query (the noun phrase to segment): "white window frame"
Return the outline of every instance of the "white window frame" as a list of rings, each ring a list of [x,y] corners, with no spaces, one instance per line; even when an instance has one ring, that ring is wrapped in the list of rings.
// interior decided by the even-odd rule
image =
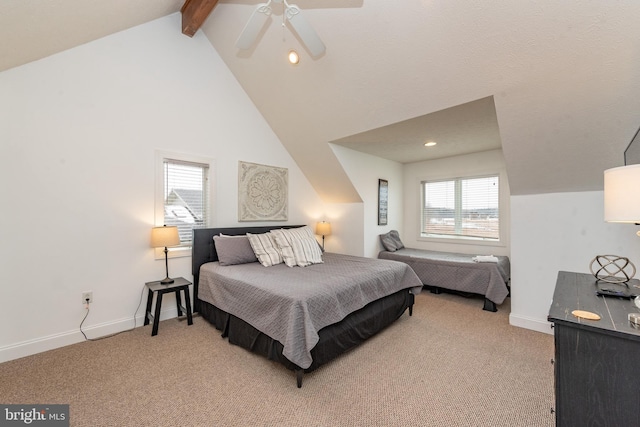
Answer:
[[[489,246],[502,247],[506,246],[507,227],[509,222],[508,207],[508,189],[506,184],[506,177],[502,171],[494,172],[467,175],[432,177],[420,179],[418,183],[420,205],[418,211],[418,241],[461,244],[483,246]],[[497,177],[499,182],[498,206],[499,212],[499,239],[489,239],[473,237],[449,235],[441,235],[427,234],[423,232],[423,211],[425,203],[424,184],[426,182],[450,181],[479,178],[485,177]]]
[[[186,162],[202,164],[208,166],[208,172],[207,176],[208,184],[208,201],[207,205],[208,213],[205,227],[211,227],[215,222],[214,218],[215,194],[215,163],[213,158],[185,153],[157,150],[155,152],[155,193],[154,220],[155,226],[163,226],[165,221],[164,188],[164,165],[165,159]],[[179,246],[170,248],[169,247],[168,258],[185,257],[189,257],[192,253],[192,244],[183,244]],[[155,259],[164,259],[164,248],[155,248]]]

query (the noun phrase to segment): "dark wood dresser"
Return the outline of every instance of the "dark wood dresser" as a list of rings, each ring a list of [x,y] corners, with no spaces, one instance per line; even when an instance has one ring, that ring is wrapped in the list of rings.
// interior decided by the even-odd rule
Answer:
[[[553,323],[555,342],[555,380],[556,406],[556,426],[640,426],[640,330],[631,326],[628,320],[628,313],[640,313],[632,300],[596,295],[596,279],[592,275],[560,271],[558,276],[552,304],[549,313],[548,320]],[[588,320],[572,315],[573,310],[584,310],[598,314],[602,320]],[[632,280],[629,286],[639,292],[640,281]]]

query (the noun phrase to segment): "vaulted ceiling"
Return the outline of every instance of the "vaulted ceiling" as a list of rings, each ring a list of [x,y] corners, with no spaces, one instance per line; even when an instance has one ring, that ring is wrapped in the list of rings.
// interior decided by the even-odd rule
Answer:
[[[331,141],[384,157],[389,144],[409,145],[437,138],[441,151],[455,146],[480,150],[502,145],[511,191],[513,195],[602,189],[602,170],[623,164],[623,151],[640,124],[640,1],[621,0],[614,3],[581,0],[514,2],[447,0],[405,0],[401,2],[373,0],[297,0],[298,7],[326,45],[326,53],[313,59],[290,28],[282,25],[282,7],[273,4],[273,14],[250,50],[237,50],[235,42],[259,0],[206,0],[216,5],[194,37],[206,36],[321,196],[332,202],[354,202],[360,199],[331,150]],[[11,68],[180,10],[183,0],[2,0],[0,8],[0,70]],[[286,62],[285,54],[292,48],[299,50],[301,61],[296,67]],[[396,159],[401,162],[419,160],[418,154]]]

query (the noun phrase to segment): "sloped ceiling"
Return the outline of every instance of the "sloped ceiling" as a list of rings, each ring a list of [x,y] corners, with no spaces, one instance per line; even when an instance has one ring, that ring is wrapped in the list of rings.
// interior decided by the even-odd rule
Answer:
[[[49,0],[1,0],[0,5],[0,71],[42,58],[114,33],[179,11],[184,0]]]
[[[640,125],[640,1],[621,0],[614,3],[582,0],[515,2],[448,0],[405,0],[401,2],[373,0],[297,0],[297,4],[328,48],[320,58],[311,58],[288,27],[283,27],[281,7],[274,5],[272,19],[249,51],[239,51],[233,44],[259,0],[221,0],[201,28],[321,196],[328,202],[358,202],[359,198],[328,143],[361,136],[378,137],[371,131],[392,125],[485,99],[492,99],[512,195],[602,189],[602,170],[623,164],[623,151]],[[0,69],[5,69],[179,10],[183,3],[169,0],[104,1],[90,0],[5,0],[0,5]],[[286,62],[285,55],[291,47],[301,52],[301,63],[294,67]],[[425,126],[425,139],[429,139],[429,126]]]
[[[624,1],[615,3],[579,1],[489,2],[405,0],[401,2],[362,0],[342,1],[300,0],[299,5],[328,48],[321,58],[311,59],[291,32],[282,28],[280,11],[275,7],[273,20],[251,51],[238,51],[233,43],[255,6],[255,2],[220,1],[203,28],[207,36],[315,186],[337,201],[350,201],[353,197],[344,184],[331,150],[327,143],[480,99],[493,96],[512,195],[602,189],[602,170],[623,164],[622,152],[640,124],[640,2]],[[284,56],[291,46],[302,51],[301,63],[294,67],[286,63]]]

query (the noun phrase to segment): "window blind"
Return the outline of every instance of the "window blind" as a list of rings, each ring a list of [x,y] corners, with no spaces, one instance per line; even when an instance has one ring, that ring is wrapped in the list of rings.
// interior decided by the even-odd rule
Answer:
[[[455,237],[472,239],[499,240],[500,236],[499,187],[499,178],[497,175],[484,177],[460,178],[438,181],[422,181],[423,196],[422,217],[422,234],[428,236]]]
[[[197,228],[204,228],[208,222],[208,193],[208,165],[204,164],[168,159],[164,159],[163,163],[164,173],[164,220],[166,225],[178,226],[181,244],[190,244],[192,240],[192,229]]]

